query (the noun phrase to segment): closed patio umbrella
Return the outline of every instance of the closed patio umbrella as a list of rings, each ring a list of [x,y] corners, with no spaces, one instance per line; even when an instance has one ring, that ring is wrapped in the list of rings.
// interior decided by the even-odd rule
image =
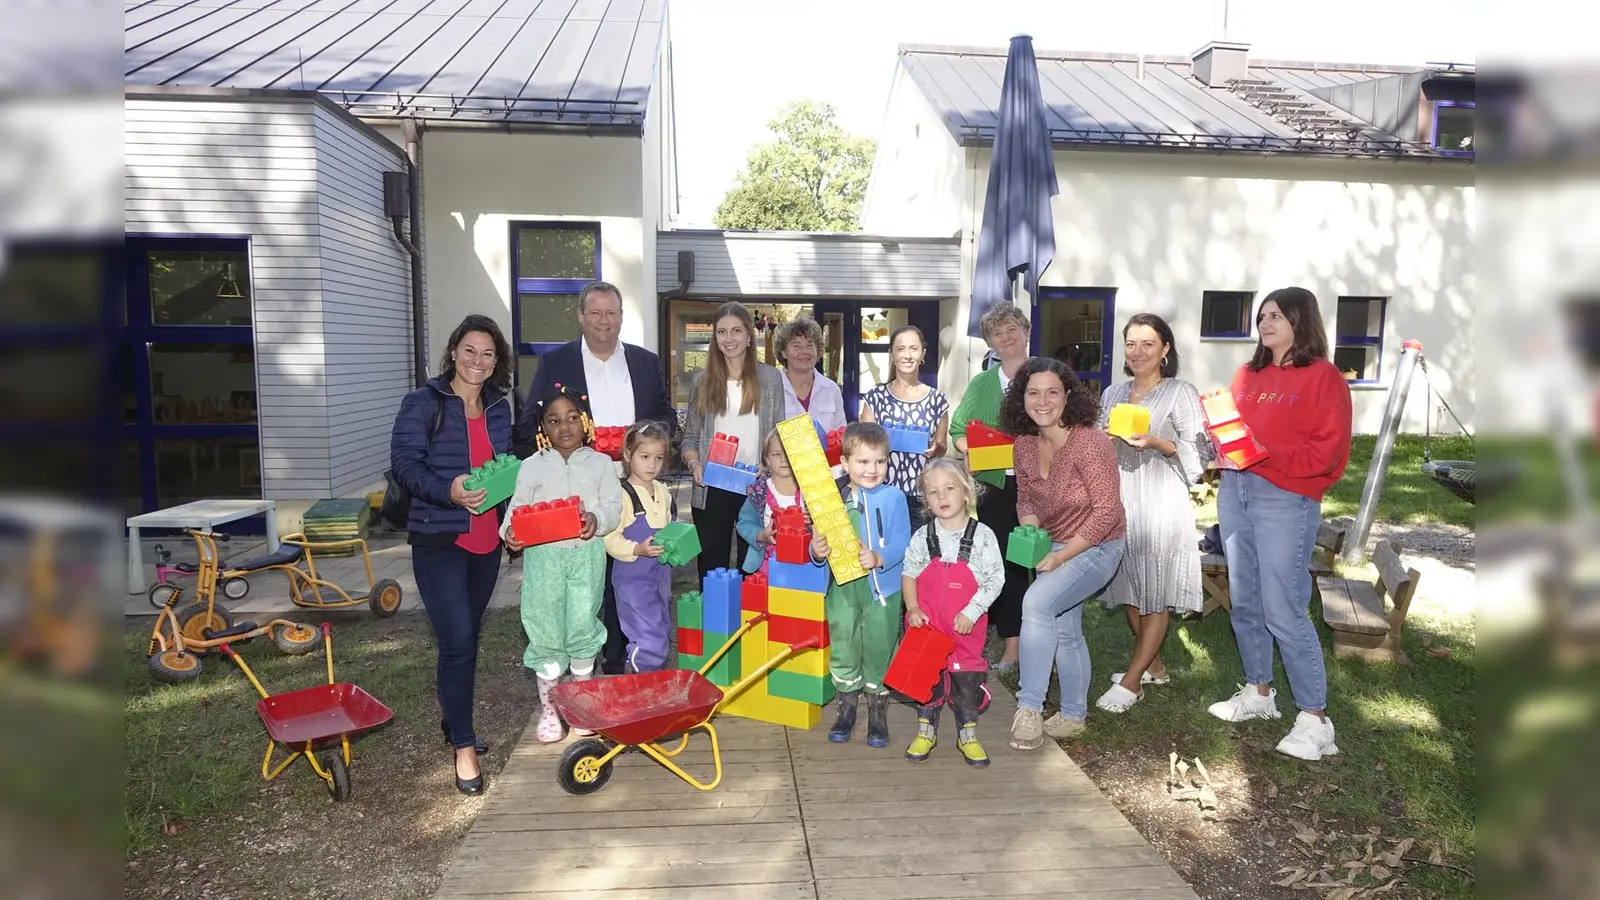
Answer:
[[[1052,260],[1055,248],[1051,200],[1059,191],[1031,36],[1019,34],[1011,39],[1002,85],[974,275],[968,335],[981,336],[979,322],[983,314],[999,302],[1013,299],[1013,277],[1022,272],[1029,297],[1037,296],[1039,278]]]

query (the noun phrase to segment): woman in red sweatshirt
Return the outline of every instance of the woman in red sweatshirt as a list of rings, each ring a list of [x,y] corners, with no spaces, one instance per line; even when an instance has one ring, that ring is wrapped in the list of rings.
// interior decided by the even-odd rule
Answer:
[[[1230,389],[1241,416],[1268,455],[1247,470],[1224,470],[1217,508],[1232,601],[1230,616],[1247,682],[1232,698],[1210,705],[1210,713],[1228,722],[1280,717],[1271,682],[1274,645],[1279,651],[1299,713],[1290,733],[1276,746],[1280,753],[1312,761],[1338,752],[1332,721],[1326,716],[1327,682],[1323,651],[1308,612],[1312,587],[1309,566],[1320,521],[1322,495],[1341,477],[1349,457],[1352,427],[1351,395],[1344,377],[1328,359],[1328,344],[1316,297],[1304,288],[1290,287],[1273,291],[1261,302],[1256,319],[1259,342],[1251,361],[1236,372]]]

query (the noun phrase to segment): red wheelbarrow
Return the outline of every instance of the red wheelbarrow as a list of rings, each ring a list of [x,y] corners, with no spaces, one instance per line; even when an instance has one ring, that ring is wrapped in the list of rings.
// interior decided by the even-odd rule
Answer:
[[[743,624],[718,651],[709,657],[698,671],[670,670],[614,676],[559,685],[550,692],[550,701],[571,727],[595,732],[600,736],[576,741],[563,753],[558,774],[559,784],[569,793],[582,795],[597,791],[609,781],[614,758],[629,748],[639,749],[698,790],[711,791],[721,782],[722,768],[717,734],[710,721],[718,709],[798,651],[819,646],[819,639],[812,637],[790,646],[724,691],[703,675],[754,626],[768,619],[763,612]],[[686,748],[694,729],[703,729],[710,738],[715,777],[708,783],[697,780],[672,761]],[[681,735],[675,747],[669,749],[658,742],[671,735]]]
[[[275,695],[268,694],[243,659],[224,642],[219,650],[239,666],[261,696],[256,708],[270,738],[261,769],[264,780],[273,780],[302,754],[316,774],[324,780],[334,802],[348,799],[352,792],[348,768],[351,760],[350,745],[351,740],[389,721],[393,714],[388,707],[355,684],[334,682],[330,624],[322,623],[321,628],[327,663],[328,684]],[[274,768],[270,765],[278,743],[293,752]],[[338,746],[343,753],[331,750],[323,755],[319,764],[317,751]]]

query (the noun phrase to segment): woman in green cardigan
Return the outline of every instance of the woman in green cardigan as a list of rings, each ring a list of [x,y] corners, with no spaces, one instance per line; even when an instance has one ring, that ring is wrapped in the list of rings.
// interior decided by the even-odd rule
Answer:
[[[950,419],[949,431],[958,452],[967,453],[966,433],[968,422],[979,421],[990,427],[999,427],[1001,404],[1013,376],[1029,357],[1030,324],[1022,311],[1012,303],[1004,302],[996,305],[979,320],[984,339],[999,357],[1000,364],[973,377]],[[1023,598],[1028,586],[1028,570],[1008,561],[1004,566],[1005,582],[998,598],[989,609],[989,619],[1004,642],[1004,652],[994,671],[1007,672],[1016,670]],[[1016,477],[1011,470],[974,473],[985,486],[978,504],[977,516],[1003,543],[1018,525]]]

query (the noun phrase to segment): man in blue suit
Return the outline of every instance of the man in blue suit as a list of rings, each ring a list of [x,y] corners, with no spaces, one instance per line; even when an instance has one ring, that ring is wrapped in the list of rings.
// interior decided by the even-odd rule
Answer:
[[[677,415],[671,404],[660,359],[654,352],[619,341],[623,307],[620,289],[610,283],[594,281],[580,290],[578,315],[582,337],[542,354],[522,407],[516,440],[519,456],[531,454],[540,425],[532,411],[534,402],[549,395],[555,384],[567,385],[587,395],[596,426],[630,426],[639,420],[659,420],[672,435],[677,432]],[[602,616],[607,629],[607,641],[602,651],[601,670],[609,674],[621,673],[627,638],[622,634],[608,565]]]

